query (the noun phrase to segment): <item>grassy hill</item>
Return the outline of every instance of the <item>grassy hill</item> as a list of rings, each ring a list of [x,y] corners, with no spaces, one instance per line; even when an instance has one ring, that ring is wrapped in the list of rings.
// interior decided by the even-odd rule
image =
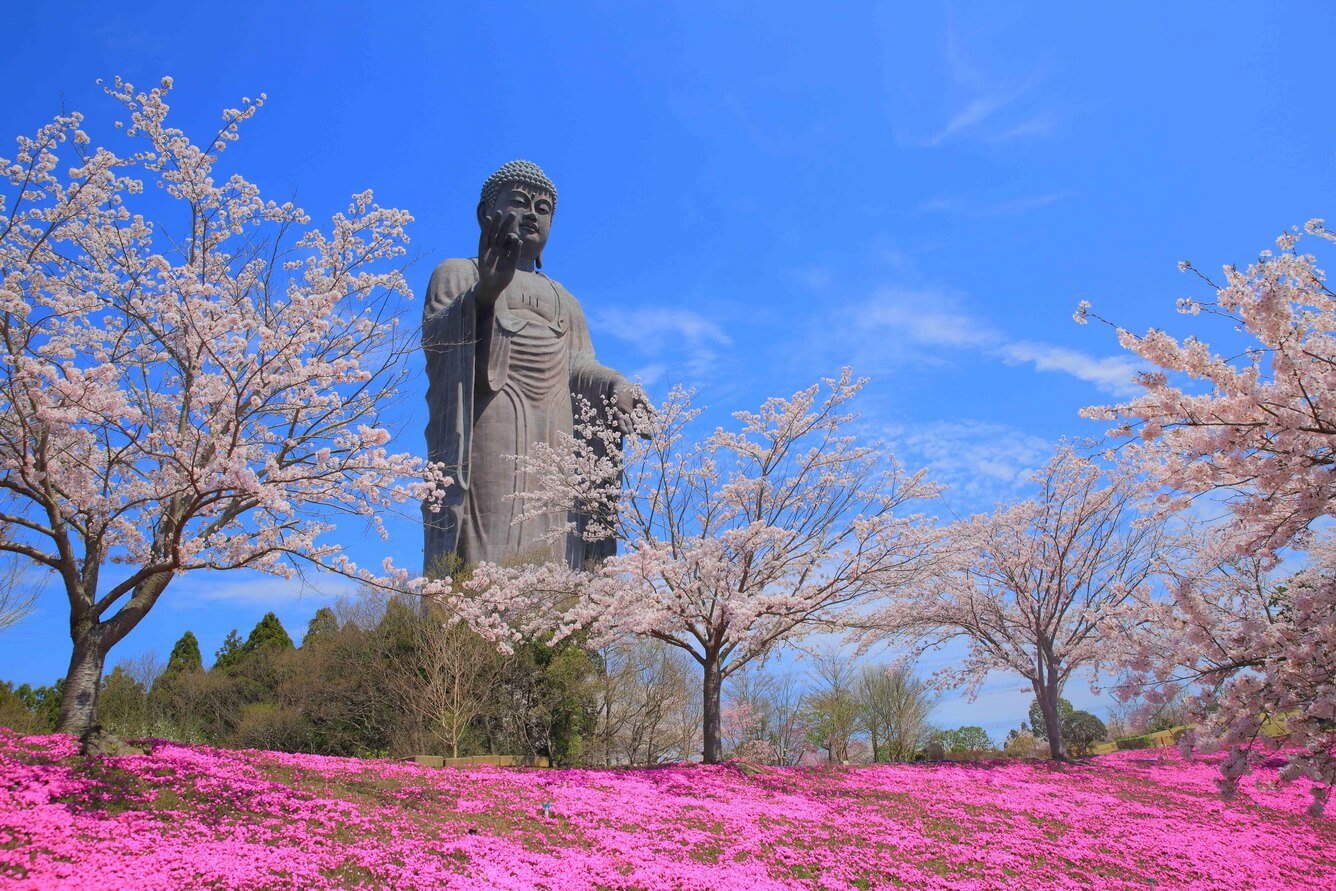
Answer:
[[[1175,752],[1120,752],[1076,766],[1010,762],[744,771],[729,765],[612,770],[437,769],[411,764],[156,744],[149,755],[88,760],[76,756],[76,742],[63,736],[21,738],[0,728],[0,887],[35,888],[616,888],[620,889],[921,888],[1336,888],[1336,821],[1303,814],[1310,797],[1304,784],[1277,785],[1274,766],[1245,781],[1246,794],[1228,803],[1215,796],[1213,759],[1186,762]]]

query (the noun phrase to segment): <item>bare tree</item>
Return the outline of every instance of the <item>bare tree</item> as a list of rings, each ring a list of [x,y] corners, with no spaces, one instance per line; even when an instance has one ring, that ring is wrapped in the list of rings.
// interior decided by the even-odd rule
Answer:
[[[754,666],[735,675],[730,681],[723,725],[727,747],[738,757],[784,766],[796,765],[809,747],[805,712],[806,696],[798,679],[791,670],[777,674],[766,671],[764,666]]]
[[[151,689],[154,684],[165,668],[165,662],[160,658],[155,650],[147,650],[139,655],[122,660],[121,664],[132,678],[146,689]]]
[[[656,763],[689,756],[690,752],[682,753],[681,714],[695,684],[689,657],[658,641],[626,637],[599,650],[601,664],[596,683],[597,713],[594,754],[604,764]]]
[[[491,644],[466,625],[452,621],[450,616],[440,609],[430,609],[414,623],[409,652],[389,677],[406,713],[411,715],[428,740],[441,744],[451,757],[458,757],[476,723],[493,704],[494,696],[501,682],[502,657]]]
[[[928,719],[939,700],[927,681],[917,677],[908,666],[866,665],[858,681],[858,694],[863,725],[869,733],[873,761],[910,761],[925,744],[932,729]]]
[[[852,659],[836,647],[828,646],[814,655],[814,671],[816,678],[814,689],[806,696],[804,712],[809,741],[827,751],[827,759],[835,764],[849,761],[850,742],[859,731],[860,703],[857,696],[858,676]]]
[[[32,586],[27,559],[18,554],[0,552],[0,632],[17,623],[30,614],[36,603],[37,589]]]
[[[679,761],[692,761],[703,753],[703,705],[699,696],[695,695],[699,679],[694,666],[688,665],[687,681],[692,683],[682,696],[673,700],[667,712],[664,727],[664,736],[658,762]]]
[[[777,677],[770,690],[769,706],[770,739],[774,752],[775,764],[782,766],[792,766],[798,763],[807,749],[806,728],[803,719],[804,694],[798,680],[792,672],[785,672]]]

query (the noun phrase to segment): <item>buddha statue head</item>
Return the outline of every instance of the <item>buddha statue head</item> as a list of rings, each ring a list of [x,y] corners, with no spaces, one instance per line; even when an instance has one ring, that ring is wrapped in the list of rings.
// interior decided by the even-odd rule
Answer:
[[[477,216],[480,226],[486,218],[496,215],[515,217],[511,233],[520,240],[520,262],[524,265],[532,263],[534,268],[541,268],[541,254],[548,240],[558,192],[542,169],[529,161],[515,160],[505,164],[487,178],[482,187]]]

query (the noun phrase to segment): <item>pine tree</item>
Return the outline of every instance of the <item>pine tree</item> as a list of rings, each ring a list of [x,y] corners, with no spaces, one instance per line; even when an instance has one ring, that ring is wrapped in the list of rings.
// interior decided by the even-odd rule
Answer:
[[[38,715],[45,724],[47,729],[54,729],[64,690],[64,679],[62,678],[49,685],[42,685],[35,688],[26,683],[21,685],[14,691],[28,709]]]
[[[302,646],[306,647],[314,641],[322,639],[327,639],[338,631],[338,621],[333,611],[328,607],[321,607],[315,614],[308,624],[307,630],[303,638]]]
[[[242,650],[244,645],[236,629],[231,629],[220,648],[216,651],[214,669],[225,670],[235,666],[240,660],[243,654]]]
[[[262,706],[272,712],[276,704],[277,691],[285,679],[291,676],[293,665],[286,657],[296,653],[293,642],[276,615],[269,611],[257,623],[243,643],[235,631],[231,632],[220,651],[214,666],[230,684],[242,707],[234,723],[228,730],[230,742],[236,743],[240,727],[248,721],[247,713],[252,711],[251,706]],[[264,725],[270,718],[255,712],[250,716]]]
[[[162,675],[162,679],[174,677],[186,672],[202,671],[202,657],[197,638],[191,631],[187,630],[174,646],[170,654],[167,665]]]
[[[271,647],[283,649],[293,649],[295,645],[274,612],[267,612],[252,630],[245,643],[241,648],[246,656]]]

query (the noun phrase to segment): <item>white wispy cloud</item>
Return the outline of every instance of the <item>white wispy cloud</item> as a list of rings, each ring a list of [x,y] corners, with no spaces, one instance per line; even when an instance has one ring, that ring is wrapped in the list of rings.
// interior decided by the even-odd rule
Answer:
[[[1036,371],[1064,373],[1095,385],[1101,391],[1120,398],[1140,393],[1132,379],[1142,365],[1128,356],[1096,357],[1068,348],[1041,342],[1011,338],[959,307],[959,301],[948,292],[934,289],[918,290],[887,288],[877,294],[861,315],[875,336],[884,339],[886,329],[892,329],[900,345],[969,349],[1009,365],[1031,365]]]
[[[930,478],[949,487],[944,501],[956,512],[971,513],[988,510],[997,502],[1013,498],[1029,485],[1030,474],[1051,456],[1054,444],[1045,438],[1002,424],[962,419],[907,425],[893,425],[886,430],[886,437],[899,461],[909,469],[927,468]]]
[[[646,365],[640,366],[625,374],[629,379],[640,382],[647,387],[654,386],[665,379],[669,369],[667,363],[653,362]]]
[[[988,141],[997,142],[1003,142],[1017,139],[1046,136],[1052,133],[1055,127],[1055,119],[1051,113],[1043,112],[990,136]]]
[[[939,290],[925,290],[886,289],[878,293],[863,316],[869,325],[892,328],[916,343],[937,346],[955,346],[984,347],[994,344],[999,336],[970,316],[951,307],[952,299]]]
[[[1137,395],[1141,390],[1132,383],[1133,376],[1143,368],[1142,364],[1128,356],[1093,357],[1075,350],[1048,344],[1023,341],[1002,343],[997,349],[997,354],[1009,364],[1032,364],[1036,370],[1061,372],[1096,385],[1101,391],[1119,396]]]
[[[333,600],[342,597],[355,595],[359,589],[357,583],[345,577],[331,574],[308,574],[303,578],[287,579],[239,570],[226,573],[201,573],[189,575],[173,585],[173,597],[170,602],[181,608],[192,608],[211,603],[270,608],[290,605],[297,601]]]
[[[1007,95],[991,94],[975,98],[950,118],[945,127],[924,142],[929,146],[937,146],[984,123],[995,113],[1005,107],[1016,98],[1015,94]]]
[[[659,306],[648,306],[627,309],[613,308],[598,311],[590,316],[590,327],[600,335],[613,337],[629,344],[644,356],[648,362],[637,373],[645,384],[653,384],[667,373],[672,365],[678,365],[689,379],[698,380],[709,377],[718,365],[719,351],[733,346],[733,340],[718,323],[695,311]]]
[[[1068,199],[1075,194],[1069,191],[1057,191],[1037,195],[1023,196],[999,200],[959,195],[944,195],[931,198],[919,204],[915,209],[917,213],[938,213],[979,218],[1006,216],[1024,213]]]
[[[1048,135],[1055,128],[1052,112],[1017,109],[1038,79],[1032,75],[1018,83],[1014,79],[981,70],[968,53],[953,23],[947,26],[945,56],[951,83],[957,92],[967,97],[948,115],[946,123],[918,144],[927,147],[935,147],[964,138],[974,138],[989,142],[1000,142]]]

